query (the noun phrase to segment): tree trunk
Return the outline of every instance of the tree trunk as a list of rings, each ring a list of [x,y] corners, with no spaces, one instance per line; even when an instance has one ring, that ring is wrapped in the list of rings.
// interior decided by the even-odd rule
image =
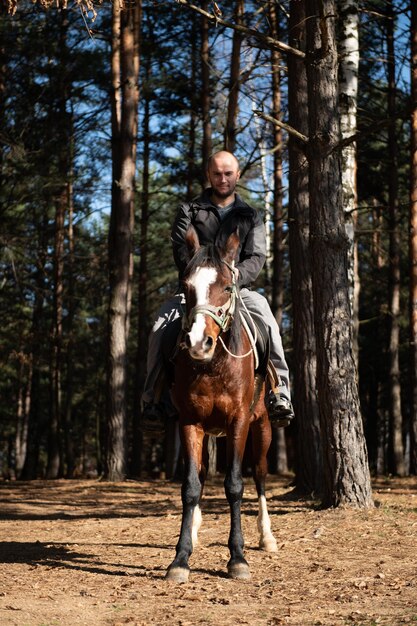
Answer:
[[[275,150],[273,154],[273,186],[274,190],[273,199],[273,238],[272,295],[271,308],[280,326],[282,320],[284,296],[284,282],[283,261],[284,257],[283,244],[283,195],[282,172],[282,131],[279,126],[273,125],[273,136]],[[281,120],[280,65],[281,58],[279,51],[273,50],[271,54],[272,70],[272,115],[276,120]],[[270,2],[269,11],[271,26],[271,31],[274,39],[278,40],[279,28],[278,16],[275,2]]]
[[[190,106],[191,104],[189,127],[188,163],[186,177],[186,199],[191,200],[194,195],[194,189],[196,169],[196,132],[198,115],[197,88],[197,80],[198,64],[197,53],[198,55],[197,41],[195,36],[196,26],[196,14],[192,13],[191,17],[193,25],[191,33],[190,49],[191,59],[191,74],[190,79],[191,83]]]
[[[377,354],[374,359],[370,368],[372,373],[369,385],[369,406],[367,414],[374,417],[368,429],[367,439],[368,443],[368,449],[372,450],[371,459],[377,475],[385,475],[388,471],[389,416],[385,395],[386,379],[384,372],[385,361]],[[376,198],[372,198],[372,214],[371,229],[372,233],[371,252],[372,265],[373,271],[382,270],[386,264],[383,253],[382,236],[383,224],[380,204]],[[380,316],[375,322],[375,344],[383,345],[386,341],[386,329],[385,320]]]
[[[390,276],[389,289],[390,332],[389,339],[389,360],[390,364],[389,379],[391,431],[392,458],[391,463],[393,473],[401,476],[405,475],[404,454],[402,435],[401,389],[399,355],[400,329],[399,325],[400,309],[400,234],[398,225],[399,215],[398,184],[398,150],[396,134],[396,93],[394,33],[394,9],[392,0],[388,0],[386,25],[387,33],[388,101],[388,115],[389,119],[388,138],[389,184],[389,222],[390,226],[389,247],[389,272]]]
[[[293,393],[297,430],[296,478],[297,488],[304,493],[320,493],[322,486],[322,462],[320,434],[320,422],[316,386],[316,353],[314,329],[313,300],[309,244],[309,229],[308,164],[303,146],[290,134],[289,140],[289,243],[291,274],[291,289],[293,305]],[[290,55],[288,59],[289,122],[291,126],[303,134],[308,136],[307,77],[305,63]],[[305,51],[305,4],[296,0],[292,0],[290,6],[290,17],[289,28],[291,35],[290,45]]]
[[[208,160],[212,149],[212,131],[210,115],[211,102],[210,73],[209,37],[208,39],[209,23],[207,18],[204,15],[201,19],[201,78],[202,82],[201,95],[201,104],[203,131],[202,148],[202,162],[203,168],[201,185],[205,186]],[[202,9],[207,11],[208,7],[208,0],[203,0],[202,5]]]
[[[6,56],[6,47],[3,41],[0,44],[0,119],[3,120],[5,119],[6,102],[6,83],[8,79],[7,65]],[[5,144],[1,141],[0,148],[0,189],[4,189],[4,170]]]
[[[341,135],[344,139],[357,133],[357,109],[359,58],[359,25],[358,0],[338,0],[339,28],[338,46],[339,50],[339,99]],[[359,300],[360,286],[358,270],[357,242],[355,236],[355,232],[357,220],[356,143],[352,142],[342,150],[341,162],[342,167],[343,203],[345,222],[345,226],[349,244],[348,253],[348,276],[351,308],[353,321],[353,346],[355,361],[358,368],[359,349],[358,345],[359,323]]]
[[[340,153],[335,148],[340,140],[338,109],[337,53],[335,32],[336,8],[334,0],[307,0],[307,58],[309,141],[309,173],[310,237],[315,330],[317,355],[317,378],[324,465],[324,483],[323,506],[372,506],[370,477],[357,387],[355,362],[352,347],[352,321],[350,311],[347,265],[348,243],[344,226]]]
[[[224,149],[234,153],[236,142],[236,138],[237,130],[236,125],[238,113],[238,103],[240,84],[240,59],[242,39],[241,33],[234,29],[233,34],[233,39],[229,85],[227,115],[224,136]],[[234,20],[236,24],[241,24],[244,10],[244,0],[236,0]]]
[[[67,41],[68,21],[68,13],[66,9],[61,9],[60,16],[60,41],[59,50],[61,70],[58,86],[59,108],[56,114],[56,133],[59,138],[58,171],[59,178],[58,182],[59,188],[56,193],[55,202],[54,278],[53,323],[51,335],[52,339],[52,352],[51,375],[52,386],[51,395],[51,420],[48,439],[48,453],[47,478],[52,479],[64,475],[64,453],[62,437],[63,424],[62,405],[63,335],[64,258],[65,228],[65,217],[68,207],[68,191],[70,139],[69,118],[67,111],[67,104],[70,94]]]
[[[42,221],[39,226],[38,259],[35,281],[36,285],[31,326],[31,336],[32,340],[31,351],[31,365],[32,371],[30,387],[30,407],[28,421],[27,450],[23,469],[20,478],[24,480],[32,480],[38,478],[40,441],[44,426],[41,407],[41,359],[42,337],[44,336],[43,319],[45,308],[44,294],[46,290],[45,279],[45,268],[47,256],[48,238],[48,218],[45,211]],[[32,219],[34,224],[38,216],[34,215]]]
[[[417,475],[417,6],[416,2],[411,2],[411,100],[412,104],[411,123],[411,161],[410,184],[409,243],[409,261],[410,283],[409,291],[410,311],[410,368],[411,376],[410,384],[411,388],[410,401],[411,452],[410,457],[410,469],[413,474]]]
[[[19,363],[18,382],[18,392],[17,413],[15,443],[15,477],[19,478],[23,469],[26,457],[28,441],[28,431],[30,404],[30,390],[32,375],[32,361],[31,354],[25,358],[21,358]]]
[[[66,466],[66,478],[73,478],[75,470],[75,462],[73,432],[72,426],[73,418],[72,414],[74,389],[73,388],[74,366],[74,327],[75,305],[74,283],[75,279],[74,272],[74,230],[73,225],[74,209],[73,186],[73,158],[74,146],[73,125],[71,120],[71,135],[69,144],[70,150],[70,176],[68,188],[68,260],[67,264],[68,296],[67,332],[68,334],[66,356],[66,395],[64,415],[64,431]]]
[[[138,2],[133,6],[121,11],[117,3],[113,3],[112,60],[113,94],[112,105],[113,169],[112,200],[109,235],[109,273],[110,293],[108,318],[109,322],[109,333],[107,447],[106,477],[110,480],[121,480],[126,477],[127,441],[126,406],[127,378],[127,345],[130,314],[131,258],[135,180],[138,102],[139,96],[138,80],[139,68],[139,29],[142,3]]]
[[[138,286],[138,344],[136,358],[136,390],[132,450],[132,474],[139,477],[141,469],[141,459],[143,439],[140,424],[141,411],[139,390],[143,390],[146,374],[146,358],[149,332],[148,323],[149,325],[147,294],[148,284],[148,242],[149,204],[149,181],[150,175],[149,171],[151,135],[150,130],[150,98],[151,94],[144,91],[142,100],[143,104],[143,161],[142,190],[140,196],[140,252]],[[150,57],[147,57],[146,61],[144,85],[148,82],[150,75]]]
[[[282,131],[279,126],[273,125],[273,134],[274,149],[273,158],[273,191],[272,204],[273,226],[272,249],[272,278],[271,309],[280,327],[283,315],[284,295],[284,274],[283,205],[282,158]],[[272,117],[281,120],[281,94],[280,65],[281,57],[279,51],[273,50],[271,54],[272,80]],[[273,430],[277,474],[285,474],[288,470],[288,463],[286,451],[286,443],[285,430],[281,428]],[[272,36],[278,41],[279,27],[279,20],[275,2],[269,2],[269,13]]]

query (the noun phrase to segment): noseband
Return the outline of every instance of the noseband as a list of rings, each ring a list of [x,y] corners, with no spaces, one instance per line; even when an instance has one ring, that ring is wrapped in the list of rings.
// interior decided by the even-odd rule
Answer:
[[[223,260],[221,261],[231,270],[232,278],[231,294],[230,297],[225,304],[217,307],[209,304],[201,305],[196,305],[190,312],[188,316],[186,315],[183,316],[182,325],[183,330],[188,332],[191,328],[196,318],[197,314],[202,314],[207,315],[213,319],[223,332],[227,330],[233,317],[235,311],[237,294],[237,286],[234,266]]]

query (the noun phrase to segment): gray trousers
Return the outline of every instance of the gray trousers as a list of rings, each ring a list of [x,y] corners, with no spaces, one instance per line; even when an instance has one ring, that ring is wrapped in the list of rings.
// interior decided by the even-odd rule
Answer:
[[[147,361],[147,376],[141,402],[146,403],[153,402],[154,389],[162,366],[160,352],[163,334],[168,324],[178,318],[182,313],[185,302],[183,294],[176,294],[164,303],[159,310],[149,339]],[[282,384],[279,392],[290,401],[290,391],[288,367],[285,359],[281,336],[278,325],[273,315],[268,302],[265,297],[257,292],[242,287],[239,294],[248,310],[261,316],[268,327],[270,340],[270,358],[275,367]]]

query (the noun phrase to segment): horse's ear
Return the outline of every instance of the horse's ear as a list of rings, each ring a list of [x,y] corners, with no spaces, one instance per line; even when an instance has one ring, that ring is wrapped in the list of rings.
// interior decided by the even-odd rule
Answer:
[[[229,236],[224,246],[222,251],[224,260],[231,264],[235,260],[238,250],[240,242],[239,233],[239,228],[237,227]]]
[[[200,244],[199,240],[198,235],[194,227],[191,224],[187,229],[185,236],[185,240],[190,257],[191,259],[200,248]]]

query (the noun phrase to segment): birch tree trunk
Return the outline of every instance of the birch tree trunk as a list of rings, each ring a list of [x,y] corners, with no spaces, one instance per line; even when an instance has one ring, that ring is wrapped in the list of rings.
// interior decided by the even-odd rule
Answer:
[[[411,440],[410,469],[413,474],[417,474],[417,6],[416,2],[411,2],[411,100],[412,104],[411,123],[411,160],[410,183],[409,242],[409,262],[410,284],[409,290],[410,312],[410,367],[411,377],[410,412]]]
[[[317,379],[323,449],[324,473],[323,506],[372,506],[370,476],[357,387],[356,368],[352,347],[352,332],[347,271],[348,244],[344,224],[342,196],[342,177],[339,151],[335,149],[340,140],[340,128],[338,108],[338,62],[336,44],[336,12],[335,0],[307,0],[307,60],[309,139],[309,174],[310,238],[315,332],[317,355]]]
[[[358,0],[338,0],[339,26],[339,36],[338,40],[339,54],[339,93],[340,123],[342,140],[356,134],[357,128],[357,109],[359,58],[359,27]],[[348,276],[351,308],[353,323],[353,347],[356,363],[358,367],[359,301],[360,285],[358,267],[358,252],[355,234],[357,219],[356,142],[352,142],[342,150],[342,169],[343,203],[346,233],[349,241],[348,256]]]
[[[392,0],[388,0],[386,25],[387,37],[388,98],[388,115],[389,119],[388,138],[389,184],[389,223],[390,227],[389,244],[389,305],[390,321],[389,354],[390,367],[389,376],[390,408],[392,459],[391,463],[393,473],[401,476],[405,474],[404,455],[402,436],[402,425],[401,390],[399,356],[400,328],[399,324],[400,310],[400,249],[401,243],[398,223],[399,217],[398,178],[398,150],[396,134],[396,71],[394,38],[395,34],[394,9]]]
[[[308,164],[304,147],[294,136],[289,135],[289,245],[291,272],[291,288],[293,307],[293,398],[297,424],[296,485],[301,492],[319,494],[322,488],[322,464],[320,434],[320,424],[316,386],[316,357],[312,286],[309,244],[309,229]],[[305,62],[289,54],[288,61],[289,122],[291,126],[304,135],[308,135],[307,79]],[[290,45],[304,52],[306,47],[305,18],[305,4],[296,0],[292,0],[290,4],[289,31],[291,35]]]
[[[118,3],[113,3],[112,62],[113,95],[112,104],[113,176],[112,193],[112,205],[109,234],[109,276],[110,292],[108,316],[109,328],[107,410],[107,450],[106,477],[110,480],[121,480],[126,477],[127,442],[126,405],[127,345],[130,315],[131,269],[136,156],[137,126],[139,91],[138,81],[139,69],[139,32],[141,12],[141,1],[121,12]]]

